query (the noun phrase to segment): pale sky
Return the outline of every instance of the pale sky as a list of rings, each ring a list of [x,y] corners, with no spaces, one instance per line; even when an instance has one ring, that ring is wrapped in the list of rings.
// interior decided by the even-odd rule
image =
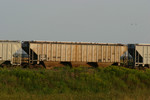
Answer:
[[[0,40],[36,40],[59,41],[76,41],[108,43],[150,43],[150,0],[0,0]]]

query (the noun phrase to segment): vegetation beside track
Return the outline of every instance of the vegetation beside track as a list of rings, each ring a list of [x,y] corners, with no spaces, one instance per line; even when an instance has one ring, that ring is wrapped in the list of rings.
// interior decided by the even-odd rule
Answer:
[[[34,69],[12,68],[0,68],[0,99],[3,100],[9,100],[13,99],[18,100],[27,100],[25,99],[32,100],[86,100],[120,100],[150,100],[149,91],[150,93],[150,69],[142,70],[131,69],[125,68],[124,67],[112,66],[104,68],[89,68],[85,67],[71,68],[67,66],[66,67],[58,68],[54,68],[49,70],[43,69]]]

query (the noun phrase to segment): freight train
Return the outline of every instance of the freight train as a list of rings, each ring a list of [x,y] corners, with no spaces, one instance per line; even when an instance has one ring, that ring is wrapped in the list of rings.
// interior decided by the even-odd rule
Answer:
[[[63,66],[67,65],[72,66],[100,66],[104,67],[107,66],[114,64],[120,65],[124,60],[125,56],[127,60],[128,58],[126,57],[132,57],[132,65],[135,66],[146,66],[150,64],[150,45],[142,44],[125,44],[105,43],[99,43],[79,42],[64,42],[44,41],[15,41],[1,40],[0,43],[0,65],[5,64],[6,62],[11,64],[12,65],[21,65],[25,64],[32,65],[42,65],[47,68],[50,68],[54,66]]]

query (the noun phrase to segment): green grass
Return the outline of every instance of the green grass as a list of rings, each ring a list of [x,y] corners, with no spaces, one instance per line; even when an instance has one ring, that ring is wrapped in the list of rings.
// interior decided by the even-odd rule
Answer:
[[[55,68],[50,70],[42,69],[33,69],[11,68],[0,68],[0,100],[13,100],[11,99],[18,100],[94,100],[146,100],[150,100],[150,95],[149,97],[150,89],[150,69],[144,70],[145,71],[141,70],[130,69],[122,67],[112,66],[105,68],[89,68],[85,67],[71,68],[67,66],[66,67],[60,68]]]

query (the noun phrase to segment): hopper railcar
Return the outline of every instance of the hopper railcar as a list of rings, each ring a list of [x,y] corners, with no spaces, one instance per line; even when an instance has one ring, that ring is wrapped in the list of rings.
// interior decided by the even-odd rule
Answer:
[[[143,66],[144,67],[145,66],[150,67],[150,44],[128,44],[128,51],[132,57],[133,59],[133,66],[136,66],[134,67],[139,66]]]
[[[17,51],[21,50],[21,42],[19,41],[14,41],[4,40],[0,40],[0,65],[7,63],[6,62],[11,64],[14,65],[20,65],[21,63],[21,54],[17,53]]]
[[[120,64],[120,57],[126,52],[128,47],[127,46],[122,44],[104,43],[95,43],[77,42],[57,42],[39,41],[23,41],[22,46],[23,50],[26,51],[29,56],[28,61],[29,64],[38,64],[41,62],[47,67],[56,66],[56,65],[60,66],[66,64],[68,64],[72,66],[80,66],[85,65],[90,66],[94,64],[94,65],[99,66],[107,66],[111,65],[115,63]]]

